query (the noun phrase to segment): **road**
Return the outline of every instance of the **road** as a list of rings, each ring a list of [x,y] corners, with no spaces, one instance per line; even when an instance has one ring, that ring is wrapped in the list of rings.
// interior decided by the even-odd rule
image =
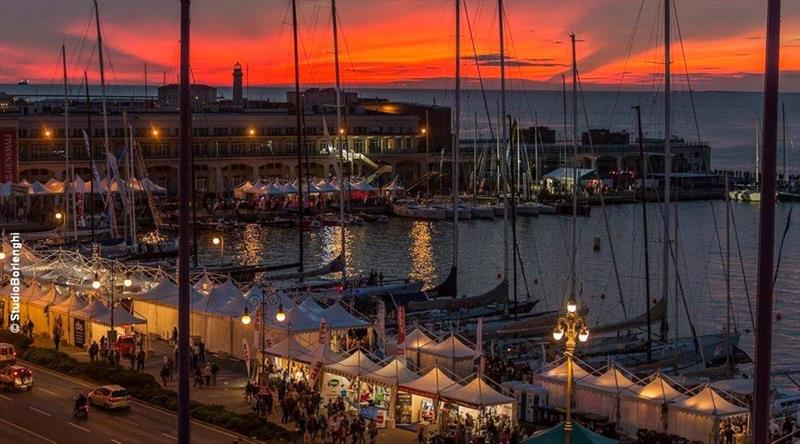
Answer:
[[[20,363],[34,369],[34,388],[29,392],[18,392],[0,391],[0,442],[85,444],[104,443],[124,444],[133,443],[177,443],[177,416],[171,412],[135,401],[129,411],[108,412],[93,407],[87,420],[73,418],[73,398],[80,391],[87,393],[94,385],[32,365]],[[212,444],[239,442],[254,442],[236,434],[208,425],[193,421],[191,428],[191,442]]]

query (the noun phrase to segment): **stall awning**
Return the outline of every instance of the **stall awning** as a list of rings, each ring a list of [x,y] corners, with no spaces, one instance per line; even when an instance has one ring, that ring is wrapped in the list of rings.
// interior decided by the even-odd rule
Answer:
[[[636,384],[631,380],[617,367],[612,364],[604,373],[599,376],[591,378],[585,378],[580,381],[580,385],[602,390],[614,392],[619,392],[630,387],[636,388]]]
[[[571,444],[612,444],[619,443],[619,441],[598,434],[573,421],[573,430],[571,434]],[[563,444],[565,441],[564,422],[522,441],[523,444]]]
[[[360,349],[339,362],[326,366],[326,371],[328,371],[346,376],[355,377],[359,377],[379,370],[380,366],[364,353]]]
[[[414,380],[399,385],[400,389],[412,392],[424,394],[432,397],[440,395],[442,391],[457,384],[436,366],[428,372]]]
[[[452,334],[441,342],[431,344],[420,349],[420,352],[430,354],[435,356],[456,359],[461,359],[476,358],[476,351],[467,346]]]
[[[699,413],[710,415],[725,416],[746,413],[749,411],[747,408],[738,406],[726,400],[709,386],[707,386],[702,390],[693,396],[676,401],[672,404],[677,407]]]
[[[514,403],[514,399],[499,392],[493,388],[481,377],[475,377],[470,383],[464,386],[457,385],[447,389],[441,393],[441,397],[460,403],[480,407],[484,407]]]
[[[407,335],[403,344],[406,349],[418,350],[434,343],[435,343],[435,340],[427,335],[419,328],[415,328]]]
[[[406,364],[400,359],[394,358],[385,363],[384,366],[374,372],[369,373],[361,377],[387,386],[395,386],[406,383],[418,378],[419,375],[407,368]]]
[[[568,363],[565,359],[561,364],[543,372],[539,375],[549,378],[561,380],[566,380],[567,376],[567,367]],[[573,363],[573,376],[576,380],[579,379],[585,378],[589,380],[594,377],[576,363]]]
[[[636,396],[647,399],[668,402],[676,399],[682,396],[682,393],[677,390],[670,385],[661,374],[657,374],[648,384],[641,386],[629,387],[630,391],[635,393]]]

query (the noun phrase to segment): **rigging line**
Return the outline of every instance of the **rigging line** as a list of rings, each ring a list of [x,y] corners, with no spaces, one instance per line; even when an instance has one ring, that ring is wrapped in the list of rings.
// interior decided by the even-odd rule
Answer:
[[[632,34],[629,40],[626,50],[626,54],[622,73],[616,90],[612,107],[609,117],[608,128],[612,128],[613,121],[624,80],[627,73],[627,68],[632,51],[633,46],[637,33],[640,20],[642,13],[645,0],[641,0],[641,1],[633,28]]]
[[[688,65],[683,41],[677,9],[676,1],[673,1],[672,4],[674,12],[674,20],[677,29],[682,55],[685,73],[690,100],[692,112],[698,143],[701,142],[701,138],[700,133],[693,91],[691,80],[688,69]]]
[[[480,67],[471,21],[469,15],[468,9],[465,4],[464,10],[466,22],[468,26],[469,35],[475,61],[476,69],[485,110],[488,122],[491,139],[494,139],[495,135],[490,112],[485,88],[483,78]],[[459,2],[463,0],[455,0]]]
[[[754,315],[747,277],[744,266],[741,245],[737,228],[735,215],[731,211],[731,221],[736,242],[737,250],[744,287],[746,297],[748,305],[749,314],[751,322],[751,331],[755,332],[755,324]]]
[[[791,217],[794,206],[790,206],[787,216],[786,222],[782,238],[779,247],[777,261],[773,279],[773,287],[777,280],[781,263],[782,255],[784,244],[790,228],[791,224]]]
[[[719,233],[719,228],[713,199],[709,201],[711,208],[712,219],[714,227],[714,231],[721,263],[722,265],[723,273],[726,279],[730,278],[727,273],[727,268],[725,258],[724,260],[723,250]]]
[[[613,237],[610,228],[607,215],[605,201],[603,195],[602,188],[599,194],[604,223],[609,244],[614,272],[621,305],[623,312],[624,318],[628,320],[628,315],[623,292],[613,241]],[[582,83],[579,70],[577,76],[578,81],[577,85],[581,100],[584,106],[582,107],[586,126],[591,155],[595,156],[593,141],[592,139],[587,110],[586,111],[584,92],[582,88]],[[594,173],[597,174],[596,168]],[[577,187],[577,184],[572,185]]]

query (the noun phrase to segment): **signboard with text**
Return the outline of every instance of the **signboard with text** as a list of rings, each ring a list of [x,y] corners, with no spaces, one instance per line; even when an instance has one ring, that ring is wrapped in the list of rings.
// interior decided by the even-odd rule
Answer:
[[[0,130],[0,183],[10,182],[15,183],[19,181],[18,172],[19,174],[19,163],[17,139],[17,129],[14,127],[2,127]]]
[[[73,332],[74,334],[74,345],[77,347],[83,347],[85,343],[85,320],[82,319],[74,318]]]

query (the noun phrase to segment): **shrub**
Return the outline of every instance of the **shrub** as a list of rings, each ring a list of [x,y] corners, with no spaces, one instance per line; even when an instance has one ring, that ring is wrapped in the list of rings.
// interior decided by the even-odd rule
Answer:
[[[13,333],[6,329],[2,329],[0,332],[0,342],[5,343],[9,343],[14,346],[16,351],[20,356],[31,346],[32,342],[29,338],[19,333]]]

